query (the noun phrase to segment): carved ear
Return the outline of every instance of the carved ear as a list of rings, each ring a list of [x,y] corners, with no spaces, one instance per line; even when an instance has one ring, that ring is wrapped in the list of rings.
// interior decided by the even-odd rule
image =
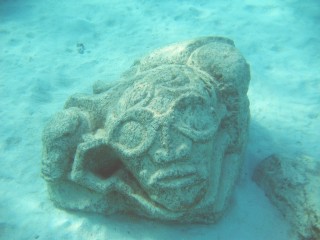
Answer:
[[[66,177],[67,174],[70,170],[74,154],[76,150],[76,146],[82,141],[82,135],[90,131],[90,122],[88,121],[88,117],[86,113],[77,108],[70,108],[56,114],[48,123],[43,132],[42,140],[44,148],[43,148],[42,171],[42,176],[48,181],[55,181]]]
[[[134,65],[127,71],[126,76],[133,76],[145,71],[158,67],[162,65],[173,64],[182,65],[186,65],[191,54],[199,48],[205,45],[212,43],[221,43],[229,45],[234,46],[233,41],[227,38],[221,37],[215,37],[210,36],[206,37],[202,37],[192,40],[172,44],[162,48],[156,50],[136,61]]]
[[[240,52],[236,49],[234,45],[227,42],[220,42],[218,41],[209,43],[198,48],[191,54],[188,60],[187,65],[194,67],[206,72],[216,80],[219,84],[220,88],[224,91],[235,91],[242,95],[247,92],[250,79],[250,75],[249,66]]]

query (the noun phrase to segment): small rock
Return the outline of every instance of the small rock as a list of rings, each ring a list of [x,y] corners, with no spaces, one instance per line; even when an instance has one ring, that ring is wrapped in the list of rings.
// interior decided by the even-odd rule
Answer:
[[[77,43],[77,49],[78,53],[83,54],[84,54],[85,48],[85,47],[83,43]]]
[[[272,155],[261,162],[257,167],[253,176],[253,180],[263,189],[270,200],[281,212],[292,225],[293,228],[297,235],[297,239],[302,240],[313,240],[320,239],[320,161],[306,156],[301,156],[294,158],[285,157],[285,156]]]

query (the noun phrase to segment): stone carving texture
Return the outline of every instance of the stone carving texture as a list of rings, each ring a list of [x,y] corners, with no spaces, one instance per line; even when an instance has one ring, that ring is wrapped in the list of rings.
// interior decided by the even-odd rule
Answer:
[[[155,51],[135,62],[133,66],[117,81],[107,84],[100,82],[94,83],[92,95],[80,94],[73,95],[67,100],[64,110],[54,116],[44,129],[43,138],[43,151],[42,174],[47,183],[50,197],[58,207],[108,214],[116,212],[134,214],[160,220],[186,222],[215,222],[226,210],[243,161],[243,155],[248,135],[249,103],[246,95],[250,78],[249,66],[230,40],[222,37],[206,37],[171,45]]]
[[[313,240],[320,239],[320,173],[320,162],[316,159],[304,156],[301,156],[293,158],[288,156],[272,155],[261,162],[257,167],[254,173],[253,178],[259,186],[263,189],[270,200],[281,212],[292,225],[297,237],[296,239],[303,240]]]

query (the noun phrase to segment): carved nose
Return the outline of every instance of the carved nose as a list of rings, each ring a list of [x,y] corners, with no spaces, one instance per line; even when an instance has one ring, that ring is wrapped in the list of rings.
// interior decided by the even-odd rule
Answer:
[[[154,151],[152,155],[153,161],[160,164],[163,163],[168,163],[182,160],[186,158],[189,154],[191,150],[191,146],[192,144],[191,140],[188,139],[183,136],[180,136],[180,134],[176,133],[169,128],[171,127],[163,126],[160,133],[160,138],[156,145],[158,148]]]
[[[161,148],[155,151],[153,158],[155,162],[160,163],[167,163],[177,161],[184,159],[188,155],[189,151],[189,146],[186,145],[188,144],[181,144],[177,149],[163,148]]]

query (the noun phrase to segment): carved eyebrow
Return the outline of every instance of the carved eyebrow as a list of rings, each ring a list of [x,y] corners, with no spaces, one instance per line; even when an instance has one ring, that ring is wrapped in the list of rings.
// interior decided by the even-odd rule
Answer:
[[[198,99],[200,99],[205,103],[210,105],[210,101],[201,95],[202,94],[196,93],[186,93],[182,95],[178,98],[176,100],[174,104],[174,106],[176,106],[184,100],[191,100],[195,98]],[[195,102],[191,101],[191,105],[192,104]]]
[[[171,78],[169,79],[163,79],[165,80],[157,84],[161,85],[160,86],[172,89],[173,88],[179,88],[187,86],[190,82],[190,78],[189,80],[188,76],[181,74],[173,74]]]

